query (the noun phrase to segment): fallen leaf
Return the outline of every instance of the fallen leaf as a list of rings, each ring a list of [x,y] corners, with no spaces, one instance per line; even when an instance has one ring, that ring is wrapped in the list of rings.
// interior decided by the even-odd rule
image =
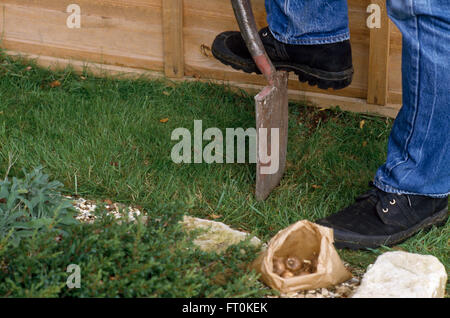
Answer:
[[[212,280],[213,282],[218,285],[226,285],[227,283],[233,275],[234,273],[231,269],[227,268],[222,272],[217,274],[212,278]]]
[[[208,216],[212,219],[218,219],[222,217],[223,216],[215,214],[211,214]]]
[[[108,205],[112,205],[114,203],[109,199],[105,199],[104,202],[105,203]]]
[[[169,120],[169,118],[165,118],[158,120],[162,123],[167,123]]]
[[[313,184],[312,187],[312,188],[317,189],[321,188],[321,186]]]
[[[61,86],[61,85],[60,81],[56,80],[52,82],[48,85],[52,88],[53,88]]]
[[[365,120],[361,120],[359,125],[360,129],[364,129],[363,128],[365,124]]]
[[[367,141],[363,141],[362,144],[363,147],[366,147],[368,143]]]
[[[212,279],[212,280],[215,284],[223,286],[224,285],[226,285],[227,281],[227,277],[222,273],[217,273]]]
[[[80,76],[80,79],[85,80],[86,80],[86,77],[82,76]]]
[[[167,96],[170,96],[170,93],[166,91],[163,91],[163,94]]]
[[[28,71],[32,69],[32,68],[33,67],[29,66],[27,67],[26,68],[27,72]]]

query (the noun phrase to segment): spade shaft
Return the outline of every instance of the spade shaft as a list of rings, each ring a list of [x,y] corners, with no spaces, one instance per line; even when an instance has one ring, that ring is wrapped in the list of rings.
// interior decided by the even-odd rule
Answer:
[[[266,52],[258,33],[257,28],[250,1],[248,0],[231,0],[232,6],[243,38],[250,53],[258,68],[267,80],[269,85],[263,88],[261,92],[255,96],[257,139],[257,155],[256,186],[255,195],[258,200],[265,200],[271,192],[279,183],[283,175],[286,164],[288,129],[288,103],[287,88],[288,76],[286,72],[276,70]]]
[[[258,33],[253,11],[249,0],[231,0],[232,5],[241,33],[251,55],[259,69],[266,78],[271,85],[276,71],[266,52]]]

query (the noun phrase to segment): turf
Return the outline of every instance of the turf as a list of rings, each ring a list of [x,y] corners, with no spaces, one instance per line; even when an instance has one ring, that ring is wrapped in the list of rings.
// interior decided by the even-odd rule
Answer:
[[[174,164],[170,155],[175,142],[170,139],[174,128],[183,127],[193,131],[194,120],[203,120],[203,128],[218,127],[224,132],[225,128],[254,127],[254,100],[243,92],[237,93],[225,85],[195,82],[174,83],[168,80],[157,80],[95,77],[86,72],[78,75],[69,68],[55,72],[37,67],[33,62],[20,59],[15,61],[1,54],[0,59],[0,176],[4,175],[14,161],[8,175],[20,175],[22,167],[29,170],[41,164],[52,178],[63,182],[66,194],[76,194],[87,198],[106,199],[141,206],[145,208],[172,202],[180,203],[185,214],[206,218],[213,218],[267,240],[281,229],[301,219],[315,220],[333,213],[351,203],[355,197],[365,191],[376,170],[385,161],[387,141],[393,120],[381,117],[344,112],[335,107],[330,110],[319,109],[303,104],[290,104],[288,160],[286,173],[279,187],[263,203],[254,199],[255,166],[251,164]],[[394,248],[413,252],[431,254],[439,258],[448,271],[450,266],[449,250],[450,224],[421,233]],[[339,251],[340,255],[356,269],[363,269],[388,247],[369,251]]]

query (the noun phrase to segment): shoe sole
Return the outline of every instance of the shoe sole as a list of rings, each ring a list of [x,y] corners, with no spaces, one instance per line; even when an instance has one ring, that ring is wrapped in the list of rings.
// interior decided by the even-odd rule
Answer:
[[[421,230],[428,230],[434,226],[441,226],[445,224],[448,217],[448,209],[446,208],[425,219],[411,228],[407,230],[388,236],[369,236],[346,232],[338,229],[334,229],[335,248],[342,249],[346,248],[353,250],[376,248],[382,246],[392,246],[401,243],[417,233]]]
[[[316,86],[321,89],[327,89],[331,88],[335,90],[342,89],[350,85],[352,81],[354,71],[353,67],[341,72],[329,72],[318,69],[312,68],[306,65],[292,64],[287,64],[284,62],[272,62],[276,69],[282,71],[294,72],[298,77],[299,81],[307,83],[312,86]],[[254,63],[244,63],[241,61],[228,56],[222,55],[219,51],[215,50],[213,45],[212,53],[214,57],[224,64],[230,66],[234,69],[248,73],[262,74],[261,73]]]

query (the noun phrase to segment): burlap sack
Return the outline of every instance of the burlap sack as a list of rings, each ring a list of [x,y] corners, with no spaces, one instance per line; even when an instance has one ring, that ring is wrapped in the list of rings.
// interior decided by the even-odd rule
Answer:
[[[301,290],[306,290],[329,287],[340,283],[349,279],[353,276],[345,267],[335,249],[333,243],[333,230],[305,220],[298,222],[279,232],[271,239],[267,247],[252,264],[252,268],[260,272],[262,281],[271,287],[283,293],[297,292]],[[283,278],[274,272],[273,265],[273,260],[274,256],[278,258],[296,257],[301,260],[312,260],[317,264],[315,272],[300,276],[296,276],[289,278]]]

